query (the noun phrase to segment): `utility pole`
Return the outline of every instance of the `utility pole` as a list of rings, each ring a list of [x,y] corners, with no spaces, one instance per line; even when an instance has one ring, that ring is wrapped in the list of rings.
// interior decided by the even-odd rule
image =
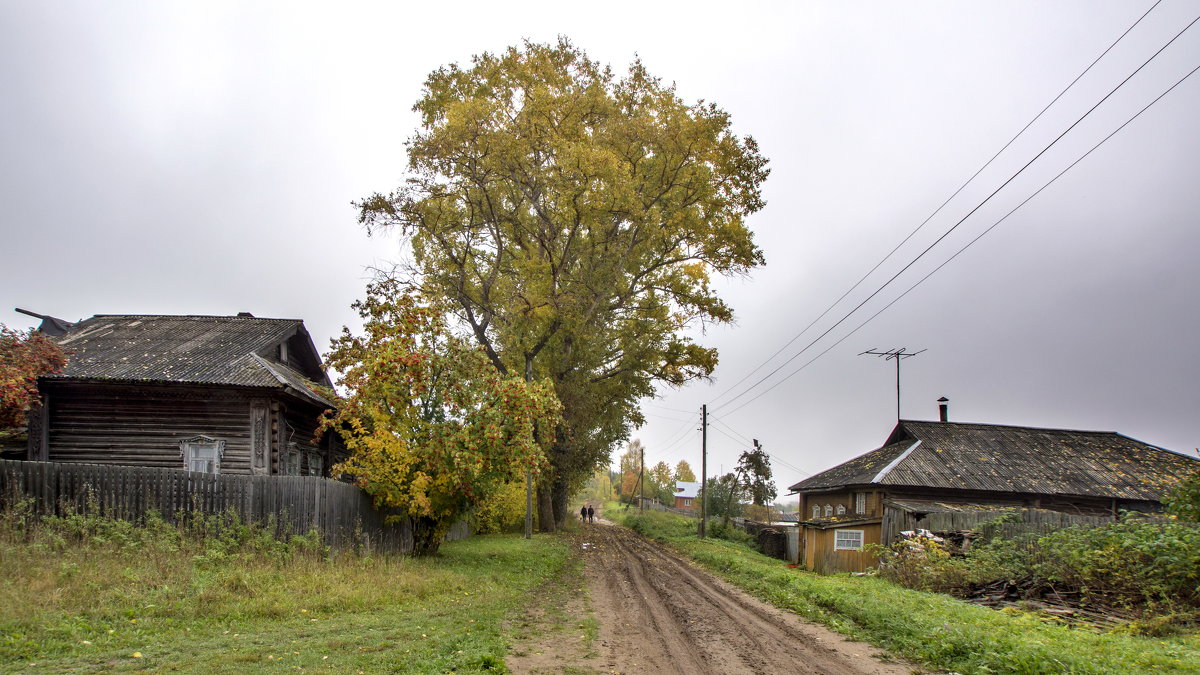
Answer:
[[[708,499],[706,482],[707,480],[706,466],[707,454],[706,446],[707,428],[707,407],[705,403],[702,407],[702,456],[701,493],[701,516],[698,533],[701,539],[706,538],[707,503]]]
[[[911,357],[926,351],[925,348],[916,352],[906,352],[905,346],[898,349],[884,350],[871,349],[858,354],[861,355],[873,355],[881,357],[885,360],[895,360],[896,364],[896,397],[897,421],[901,420],[900,407],[901,397],[900,390],[900,363],[901,359]]]
[[[639,483],[640,487],[639,508],[639,513],[644,512],[644,445],[640,449],[640,462]]]

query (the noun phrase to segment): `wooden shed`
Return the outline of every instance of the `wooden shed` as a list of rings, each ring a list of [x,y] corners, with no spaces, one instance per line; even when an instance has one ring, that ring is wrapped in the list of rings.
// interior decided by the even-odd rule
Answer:
[[[315,439],[321,413],[335,406],[325,393],[331,386],[312,341],[301,320],[262,318],[246,314],[227,316],[98,315],[74,324],[60,321],[56,340],[69,353],[65,371],[39,381],[42,404],[29,419],[28,460],[181,468],[212,473],[267,475],[328,475],[329,467],[347,455],[336,433]]]

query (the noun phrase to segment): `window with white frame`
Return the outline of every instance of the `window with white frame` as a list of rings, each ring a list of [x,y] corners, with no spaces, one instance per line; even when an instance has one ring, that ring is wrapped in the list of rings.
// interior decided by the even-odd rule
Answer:
[[[863,546],[864,530],[842,530],[840,529],[835,531],[835,550],[861,550]]]
[[[833,507],[827,503],[824,507],[824,516],[828,518],[828,517],[832,517],[833,513]]]
[[[220,473],[220,465],[225,445],[225,441],[201,435],[182,440],[180,444],[181,456],[185,470],[196,472],[216,474]]]
[[[836,508],[836,515],[841,516],[841,515],[845,515],[846,511],[846,509],[844,505],[839,504]]]
[[[821,508],[818,504],[812,507],[812,519],[816,519],[820,518],[821,514]]]
[[[323,457],[317,452],[308,453],[308,475],[315,476],[319,476],[323,475]]]
[[[867,493],[857,493],[855,496],[855,514],[867,514]]]

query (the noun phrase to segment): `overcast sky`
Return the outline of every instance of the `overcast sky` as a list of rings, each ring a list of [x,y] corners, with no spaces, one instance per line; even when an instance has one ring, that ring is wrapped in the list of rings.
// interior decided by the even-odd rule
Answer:
[[[740,387],[733,386],[804,329],[931,214],[1154,3],[1150,2],[606,3],[491,3],[40,2],[0,0],[0,322],[23,329],[36,323],[11,309],[21,307],[73,320],[101,313],[230,314],[302,318],[322,351],[342,325],[356,325],[350,303],[362,294],[370,269],[400,257],[396,240],[367,238],[349,202],[399,185],[405,173],[404,141],[418,125],[411,108],[429,71],[478,53],[566,35],[596,59],[622,70],[638,54],[652,73],[676,84],[683,99],[712,101],[731,113],[735,132],[754,136],[771,162],[764,209],[749,220],[768,266],[719,286],[738,314],[736,326],[711,329],[702,340],[721,349],[717,376],[645,403],[649,424],[633,433],[647,445],[647,461],[700,463],[699,406],[710,403],[710,473],[729,470],[753,437],[774,457],[779,488],[881,445],[896,422],[894,365],[859,353],[870,348],[927,350],[902,362],[903,418],[937,419],[936,398],[948,396],[952,420],[1113,431],[1191,455],[1200,443],[1200,226],[1200,74],[1186,81],[959,256],[874,319],[865,322],[1200,64],[1200,25],[1192,28],[904,274],[814,345],[744,396],[734,397],[822,334],[979,204],[1197,16],[1196,2],[1165,0],[1014,144],[842,303]]]

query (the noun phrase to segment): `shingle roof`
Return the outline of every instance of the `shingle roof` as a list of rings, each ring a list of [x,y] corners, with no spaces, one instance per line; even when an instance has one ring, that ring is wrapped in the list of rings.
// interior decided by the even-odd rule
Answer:
[[[282,342],[304,328],[301,320],[238,316],[98,315],[75,324],[57,341],[69,352],[66,368],[53,378],[207,384],[275,388],[286,387],[323,405],[332,405],[309,388],[312,382],[287,364],[262,358]]]
[[[1136,500],[1160,500],[1169,488],[1200,468],[1198,460],[1115,433],[978,424],[901,421],[886,445],[791,486],[792,491],[811,491],[851,485],[871,485],[954,489],[1054,495],[1091,496]]]

